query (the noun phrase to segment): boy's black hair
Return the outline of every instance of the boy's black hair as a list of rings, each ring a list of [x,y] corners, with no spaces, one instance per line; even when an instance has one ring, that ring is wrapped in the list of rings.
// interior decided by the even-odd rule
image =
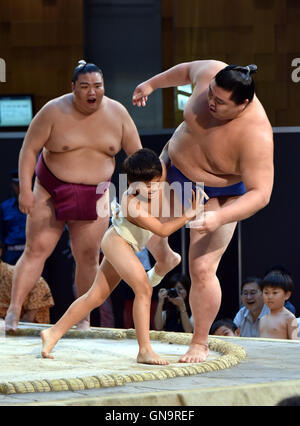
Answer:
[[[103,74],[101,69],[96,65],[92,63],[87,63],[83,60],[80,60],[75,68],[73,72],[72,82],[75,84],[80,74],[83,74],[95,72],[101,73],[100,74],[103,79]]]
[[[280,288],[287,292],[289,291],[292,292],[294,288],[294,283],[292,278],[290,274],[282,268],[283,269],[272,269],[267,273],[263,279],[261,284],[261,288],[263,289],[268,286],[276,288]]]
[[[209,333],[211,335],[213,335],[217,329],[223,326],[225,326],[232,330],[234,333],[238,328],[234,322],[230,319],[226,318],[223,319],[221,319],[214,322],[211,327]]]
[[[123,168],[126,174],[127,174],[127,178],[130,183],[137,182],[148,182],[157,177],[162,177],[162,165],[160,160],[157,154],[153,150],[146,148],[142,148],[131,155],[124,160],[123,164]]]
[[[230,65],[219,71],[215,77],[216,84],[220,87],[227,91],[233,92],[230,99],[238,105],[243,103],[247,98],[250,102],[253,100],[255,89],[254,81],[252,77],[253,73],[257,72],[257,65],[252,64],[245,67],[241,66],[234,65]]]

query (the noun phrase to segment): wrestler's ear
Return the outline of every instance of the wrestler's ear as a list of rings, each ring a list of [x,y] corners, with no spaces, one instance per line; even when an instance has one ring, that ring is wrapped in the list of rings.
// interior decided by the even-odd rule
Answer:
[[[243,103],[241,104],[244,110],[246,108],[249,103],[249,99],[245,99]]]

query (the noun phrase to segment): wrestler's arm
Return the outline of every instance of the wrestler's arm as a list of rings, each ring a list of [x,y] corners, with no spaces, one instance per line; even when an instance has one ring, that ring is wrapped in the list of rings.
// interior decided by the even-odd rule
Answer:
[[[226,205],[216,212],[208,213],[204,219],[203,230],[207,232],[212,232],[220,226],[225,224],[242,220],[247,218],[266,206],[269,202],[272,190],[274,177],[273,156],[273,137],[271,132],[266,132],[263,134],[256,134],[252,132],[251,138],[243,140],[243,145],[240,157],[240,165],[241,177],[247,190],[245,194],[234,199],[231,203]]]
[[[136,127],[131,117],[126,109],[123,106],[121,111],[122,117],[122,140],[121,145],[127,155],[128,156],[132,154],[138,150],[142,148],[142,146],[138,132]]]
[[[37,157],[37,156],[47,141],[51,133],[52,123],[51,119],[53,107],[48,104],[41,109],[32,121],[26,134],[19,156],[19,170],[20,192],[19,202],[20,210],[24,213],[29,214],[33,207],[34,201],[32,190],[32,178],[34,173]]]
[[[145,106],[149,95],[155,90],[161,88],[175,87],[187,84],[196,84],[199,79],[211,79],[218,71],[227,65],[223,62],[211,60],[198,60],[200,61],[187,62],[179,64],[165,71],[154,76],[142,83],[138,85],[134,91],[132,101],[134,105],[141,106]]]

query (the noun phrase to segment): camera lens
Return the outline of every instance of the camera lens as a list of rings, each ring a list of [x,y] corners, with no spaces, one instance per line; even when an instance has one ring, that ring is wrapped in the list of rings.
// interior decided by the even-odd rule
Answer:
[[[172,298],[176,298],[178,295],[178,294],[175,288],[171,288],[170,290],[169,288],[167,295],[168,293],[168,297]]]

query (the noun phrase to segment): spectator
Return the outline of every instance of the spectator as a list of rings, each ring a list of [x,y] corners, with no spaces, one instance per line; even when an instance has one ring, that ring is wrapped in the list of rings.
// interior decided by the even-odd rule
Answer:
[[[46,324],[50,323],[50,309],[54,304],[51,292],[49,287],[45,280],[41,277],[26,298],[22,306],[21,321],[33,322]],[[0,260],[0,318],[4,318],[6,314],[11,298],[12,279],[14,268],[14,266],[7,264]]]
[[[238,312],[233,320],[236,325],[240,330],[240,336],[245,337],[259,337],[259,322],[262,317],[270,312],[268,307],[264,305],[262,292],[260,287],[261,279],[257,277],[248,277],[243,281],[242,286],[241,293],[243,306]]]
[[[294,284],[290,274],[281,270],[271,270],[264,278],[261,284],[264,302],[270,309],[270,313],[261,319],[259,326],[259,336],[261,337],[298,340],[298,331],[299,333],[298,324],[295,315],[287,309],[284,305],[291,295],[294,287]]]
[[[221,319],[214,322],[211,327],[209,335],[228,336],[240,336],[240,331],[238,327],[236,325],[231,319],[225,318],[226,319]]]
[[[6,200],[0,204],[0,256],[4,262],[13,265],[15,265],[17,261],[24,251],[26,236],[25,238],[26,215],[19,210],[18,202],[19,192],[19,183],[18,170],[13,170],[11,173],[11,179],[12,197]]]
[[[300,406],[300,395],[293,395],[295,396],[288,397],[281,400],[275,405],[277,406]]]
[[[270,269],[266,271],[265,276],[269,273],[273,271],[280,271],[287,274],[292,275],[281,265],[275,265],[270,268]],[[296,309],[294,305],[288,300],[287,299],[284,305],[286,309],[287,308],[290,311],[295,315],[296,315]]]
[[[192,332],[193,329],[191,319],[191,311],[188,302],[189,290],[190,286],[189,281],[186,276],[177,273],[172,275],[167,283],[166,288],[160,288],[158,295],[158,302],[154,320],[156,329],[160,330],[180,332]]]

